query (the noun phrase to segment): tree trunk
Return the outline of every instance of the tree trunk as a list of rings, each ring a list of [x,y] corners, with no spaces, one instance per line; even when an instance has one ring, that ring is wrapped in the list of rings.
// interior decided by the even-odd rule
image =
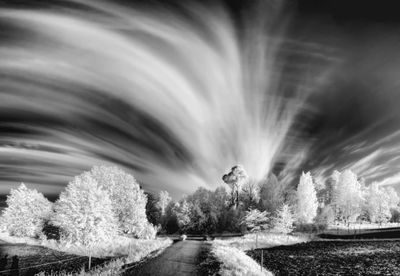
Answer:
[[[91,268],[91,257],[92,253],[90,247],[89,249],[89,259],[88,268],[89,272]]]

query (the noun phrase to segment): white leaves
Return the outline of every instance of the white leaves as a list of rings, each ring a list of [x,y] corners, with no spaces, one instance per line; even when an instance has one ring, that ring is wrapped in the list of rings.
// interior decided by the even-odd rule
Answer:
[[[261,212],[257,209],[252,209],[254,210],[247,211],[245,216],[242,220],[241,224],[245,224],[248,229],[253,232],[260,231],[260,230],[268,228],[268,224],[269,220],[268,215],[270,214],[266,211]]]
[[[61,193],[59,200],[55,204],[55,213],[52,219],[52,224],[61,228],[65,237],[68,241],[90,246],[99,241],[107,241],[116,236],[118,231],[117,220],[113,212],[111,199],[108,194],[88,172],[86,172],[76,177],[70,182],[65,191]]]
[[[164,216],[166,208],[171,200],[171,198],[168,192],[166,191],[160,191],[158,200],[157,205],[157,206],[161,211],[161,215]]]
[[[357,179],[357,175],[350,170],[345,170],[343,173],[337,174],[338,180],[333,203],[335,207],[337,214],[343,219],[348,222],[350,221],[354,221],[361,212],[361,206],[363,199],[362,195],[361,186]]]
[[[94,179],[98,182],[100,187],[107,191],[111,199],[113,210],[118,219],[119,226],[120,230],[126,233],[131,233],[137,236],[141,233],[140,232],[146,225],[148,223],[146,215],[146,208],[147,198],[143,191],[133,176],[116,167],[100,166],[96,166],[91,169],[90,173]]]
[[[284,204],[278,210],[277,215],[274,221],[274,230],[283,233],[289,233],[293,230],[294,216],[289,206],[290,205]]]
[[[317,213],[318,203],[315,189],[313,181],[310,172],[306,173],[303,172],[300,178],[300,182],[297,189],[297,218],[300,223],[311,223],[315,217]]]
[[[191,207],[189,203],[188,203],[185,198],[181,203],[176,203],[173,209],[173,211],[176,216],[179,227],[184,230],[188,227],[191,221]]]
[[[390,207],[390,199],[389,195],[386,190],[382,188],[376,183],[372,183],[368,189],[366,197],[365,208],[371,222],[376,222],[378,223],[387,222],[391,216]]]
[[[52,207],[52,203],[45,198],[42,194],[33,189],[29,189],[23,184],[21,184],[18,189],[12,189],[10,194],[7,198],[7,204],[8,206],[4,211],[2,218],[2,224],[3,222],[7,231],[12,235],[23,237],[34,237],[40,234],[45,220],[49,217]]]

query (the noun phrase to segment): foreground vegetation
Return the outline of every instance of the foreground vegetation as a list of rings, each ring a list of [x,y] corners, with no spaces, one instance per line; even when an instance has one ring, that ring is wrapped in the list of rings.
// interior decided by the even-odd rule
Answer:
[[[32,275],[33,272],[37,273],[42,272],[46,274],[57,275],[67,275],[77,273],[80,275],[101,275],[116,275],[117,270],[122,270],[122,266],[126,264],[137,262],[156,252],[160,252],[171,244],[173,240],[166,238],[158,238],[154,240],[143,240],[124,237],[120,237],[111,242],[103,244],[93,249],[92,254],[91,262],[92,271],[87,271],[89,261],[87,248],[76,244],[61,244],[52,240],[39,240],[31,238],[21,238],[9,236],[7,233],[0,233],[0,240],[8,243],[8,245],[3,245],[0,257],[4,265],[1,267],[0,271],[4,270],[19,271],[20,275]],[[110,272],[112,274],[103,274]],[[101,270],[102,274],[99,274]]]
[[[309,241],[308,237],[301,235],[297,236],[268,232],[264,232],[257,234],[248,234],[240,237],[225,239],[216,239],[212,244],[211,254],[221,263],[220,266],[219,274],[224,275],[272,275],[267,268],[262,269],[258,263],[247,255],[246,255],[245,251],[262,247],[271,247],[284,244],[294,244]]]

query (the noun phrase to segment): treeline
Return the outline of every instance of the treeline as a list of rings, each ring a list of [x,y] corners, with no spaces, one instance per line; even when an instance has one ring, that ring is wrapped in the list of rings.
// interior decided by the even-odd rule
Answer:
[[[399,210],[399,198],[395,190],[391,187],[380,187],[376,182],[368,185],[354,173],[348,169],[342,172],[335,171],[324,183],[316,185],[311,173],[302,173],[297,187],[284,187],[273,173],[257,182],[251,180],[241,166],[235,166],[229,173],[223,176],[224,181],[230,186],[230,190],[220,187],[213,191],[202,188],[176,202],[172,201],[166,190],[157,195],[148,194],[148,201],[146,207],[146,213],[150,222],[159,226],[159,231],[165,233],[188,233],[197,234],[202,233],[240,232],[249,227],[244,222],[251,211],[257,211],[266,215],[268,223],[263,224],[263,228],[275,228],[277,220],[281,219],[281,224],[293,223],[300,227],[306,224],[316,224],[322,227],[339,222],[343,223],[360,222],[384,223],[389,221],[396,222],[400,221]]]
[[[154,239],[157,229],[147,220],[145,207],[147,203],[147,197],[133,176],[116,167],[102,166],[95,166],[90,171],[84,172],[74,178],[60,195],[57,201],[53,203],[48,200],[40,193],[33,189],[28,189],[23,183],[16,189],[12,189],[6,200],[7,206],[0,217],[0,230],[8,232],[11,236],[61,240],[66,243],[70,243],[89,246],[103,242],[112,241],[116,236],[123,235],[144,239]]]
[[[193,234],[231,232],[240,232],[246,230],[245,218],[249,211],[254,210],[258,210],[268,215],[271,227],[279,209],[285,204],[294,202],[296,195],[294,189],[285,189],[273,173],[258,182],[249,180],[243,168],[239,166],[235,166],[230,173],[226,175],[225,180],[231,183],[231,190],[221,186],[213,191],[200,187],[192,194],[184,197],[176,202],[172,200],[167,191],[160,192],[159,195],[148,194],[148,201],[146,207],[146,211],[149,221],[155,225],[159,225],[159,231],[165,233],[189,233]],[[236,181],[232,180],[236,177]]]

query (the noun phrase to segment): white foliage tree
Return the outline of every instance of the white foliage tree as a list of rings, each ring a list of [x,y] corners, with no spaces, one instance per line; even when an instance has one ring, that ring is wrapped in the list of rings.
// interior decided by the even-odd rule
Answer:
[[[166,209],[168,205],[171,201],[171,198],[168,192],[166,191],[160,191],[158,199],[157,206],[160,210],[161,211],[161,215],[164,216],[165,214]]]
[[[392,209],[397,209],[399,208],[398,204],[399,206],[400,199],[397,193],[393,187],[387,187],[386,189],[385,187],[385,192],[386,192],[389,198],[389,207]]]
[[[387,192],[383,189],[376,183],[372,183],[369,187],[365,205],[369,218],[371,222],[383,223],[388,221],[391,217],[390,206],[390,198]]]
[[[346,170],[340,174],[337,186],[337,191],[334,203],[339,217],[346,223],[348,223],[356,220],[360,213],[363,200],[361,186],[357,179],[357,175],[350,170]]]
[[[241,222],[241,224],[243,224],[252,232],[257,232],[268,228],[269,224],[269,220],[270,220],[268,216],[270,214],[266,211],[261,212],[257,209],[253,209],[253,210],[246,211],[246,215],[244,217]]]
[[[246,215],[243,218],[240,224],[241,224],[245,225],[247,229],[251,231],[256,233],[256,239],[255,243],[257,249],[258,245],[258,233],[262,230],[266,229],[270,226],[269,225],[270,218],[268,217],[269,213],[266,211],[261,212],[257,209],[251,209],[253,210],[246,211]]]
[[[112,202],[108,194],[88,172],[75,177],[61,194],[59,199],[56,202],[54,208],[55,213],[52,219],[51,223],[61,229],[63,235],[63,239],[70,242],[81,244],[87,246],[92,246],[95,242],[109,241],[118,234],[118,229],[117,219],[114,214],[112,207]]]
[[[190,205],[185,199],[180,203],[176,203],[174,207],[174,211],[176,216],[179,228],[185,231],[190,226],[191,218],[191,212]]]
[[[2,219],[3,227],[12,235],[20,237],[33,237],[37,236],[41,233],[45,220],[49,218],[52,210],[52,203],[45,198],[41,193],[34,189],[28,189],[23,183],[16,189],[11,189],[10,195],[8,195],[6,200],[7,206],[3,212]]]
[[[301,223],[311,223],[317,214],[318,203],[315,189],[313,181],[310,172],[306,173],[303,172],[300,178],[300,182],[297,189],[297,216],[296,214],[297,220]]]
[[[293,224],[295,220],[292,212],[289,205],[285,204],[278,209],[276,217],[274,220],[274,230],[278,232],[287,234],[288,233],[292,232],[293,228]]]
[[[140,238],[148,226],[148,222],[146,214],[146,209],[147,198],[143,191],[133,176],[114,166],[96,166],[91,169],[90,174],[99,184],[99,186],[107,191],[111,199],[113,210],[118,219],[119,229],[125,233],[130,233]]]

